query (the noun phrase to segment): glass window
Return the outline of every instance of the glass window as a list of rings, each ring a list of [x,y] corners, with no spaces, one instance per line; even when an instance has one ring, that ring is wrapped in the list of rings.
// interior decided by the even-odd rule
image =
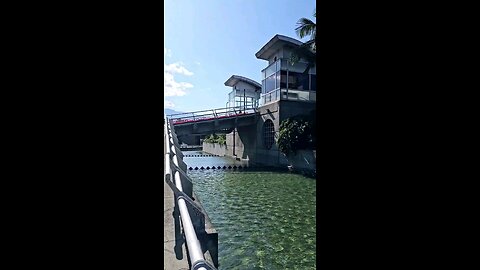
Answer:
[[[272,146],[274,142],[274,138],[275,134],[274,126],[273,122],[269,119],[265,121],[263,130],[264,132],[264,144],[265,148],[270,149]]]
[[[281,77],[280,82],[280,88],[285,89],[286,89],[286,77],[287,71],[281,70],[280,72],[281,76],[279,77]]]
[[[288,75],[288,89],[305,90],[309,90],[309,75],[307,74],[293,72],[289,72]],[[281,74],[280,87],[284,89],[286,88],[286,77],[287,71],[281,71]]]
[[[276,63],[271,64],[268,68],[267,68],[265,72],[267,74],[265,74],[267,77],[273,74],[277,71],[276,68]]]
[[[281,73],[280,71],[276,73],[276,88],[282,87],[281,86]]]
[[[290,89],[301,90],[305,90],[305,91],[310,89],[309,84],[309,75],[307,74],[292,72],[288,71],[288,87]],[[280,73],[281,75],[280,82],[280,86],[282,89],[286,89],[287,73],[287,71],[282,70]]]
[[[297,82],[296,89],[301,90],[309,90],[309,75],[307,74],[300,73],[296,73],[293,75],[297,78]]]
[[[265,93],[267,93],[275,89],[275,74],[268,77],[264,80],[265,84]]]

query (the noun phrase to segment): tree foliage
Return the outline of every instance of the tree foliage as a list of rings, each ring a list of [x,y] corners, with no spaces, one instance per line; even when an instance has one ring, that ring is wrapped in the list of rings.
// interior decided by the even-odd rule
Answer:
[[[305,115],[286,119],[280,124],[279,135],[277,140],[277,144],[281,152],[287,155],[292,154],[296,154],[297,150],[308,149],[315,149],[316,135],[315,127],[316,128],[315,114],[313,110],[309,115]]]
[[[308,41],[297,47],[293,51],[290,60],[291,64],[294,65],[301,59],[303,59],[307,62],[307,66],[304,73],[308,73],[311,68],[315,67],[316,61],[316,41],[315,43],[316,35],[316,23],[311,20],[307,18],[302,18],[297,22],[297,26],[295,29],[298,36],[302,38],[309,36],[310,37]],[[316,8],[312,16],[316,18]]]
[[[224,134],[216,135],[218,134],[211,134],[205,137],[204,142],[211,143],[217,143],[221,145],[225,145],[226,143],[226,135]]]

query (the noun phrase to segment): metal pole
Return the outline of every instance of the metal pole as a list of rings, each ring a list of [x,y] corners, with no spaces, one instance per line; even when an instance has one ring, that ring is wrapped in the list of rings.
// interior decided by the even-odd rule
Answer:
[[[246,105],[246,98],[245,91],[246,91],[244,88],[244,103],[243,101],[244,105],[244,111],[245,113]]]
[[[288,99],[288,94],[289,80],[288,82],[289,76],[289,62],[287,59],[287,66],[286,64],[287,68],[286,83],[286,99]]]

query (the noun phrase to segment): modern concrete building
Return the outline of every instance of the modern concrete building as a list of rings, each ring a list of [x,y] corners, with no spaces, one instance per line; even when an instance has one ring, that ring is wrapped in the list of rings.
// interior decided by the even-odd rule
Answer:
[[[231,133],[227,135],[227,155],[249,160],[252,165],[285,166],[291,163],[278,149],[274,139],[278,136],[280,123],[285,119],[297,115],[308,114],[315,110],[316,98],[316,68],[307,69],[307,64],[301,60],[293,65],[289,61],[293,49],[301,45],[301,41],[281,35],[276,35],[255,54],[257,58],[268,61],[267,67],[261,71],[262,75],[261,91],[258,102],[253,102],[258,105],[259,116],[254,125],[238,127]],[[224,84],[235,88],[230,95],[237,97],[236,89],[245,85],[245,89],[254,89],[255,83],[250,81],[251,88],[247,88],[249,78],[241,80],[239,76],[234,75]],[[315,168],[315,159],[312,153],[297,160],[305,160],[305,167]],[[296,164],[298,168],[303,164]]]

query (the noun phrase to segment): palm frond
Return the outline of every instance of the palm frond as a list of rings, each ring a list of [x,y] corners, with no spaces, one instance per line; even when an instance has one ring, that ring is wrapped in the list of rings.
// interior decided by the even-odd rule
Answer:
[[[312,21],[306,18],[301,18],[297,23],[296,32],[299,37],[302,38],[306,36],[311,35],[312,37],[312,39],[314,39],[316,34],[316,24]]]

